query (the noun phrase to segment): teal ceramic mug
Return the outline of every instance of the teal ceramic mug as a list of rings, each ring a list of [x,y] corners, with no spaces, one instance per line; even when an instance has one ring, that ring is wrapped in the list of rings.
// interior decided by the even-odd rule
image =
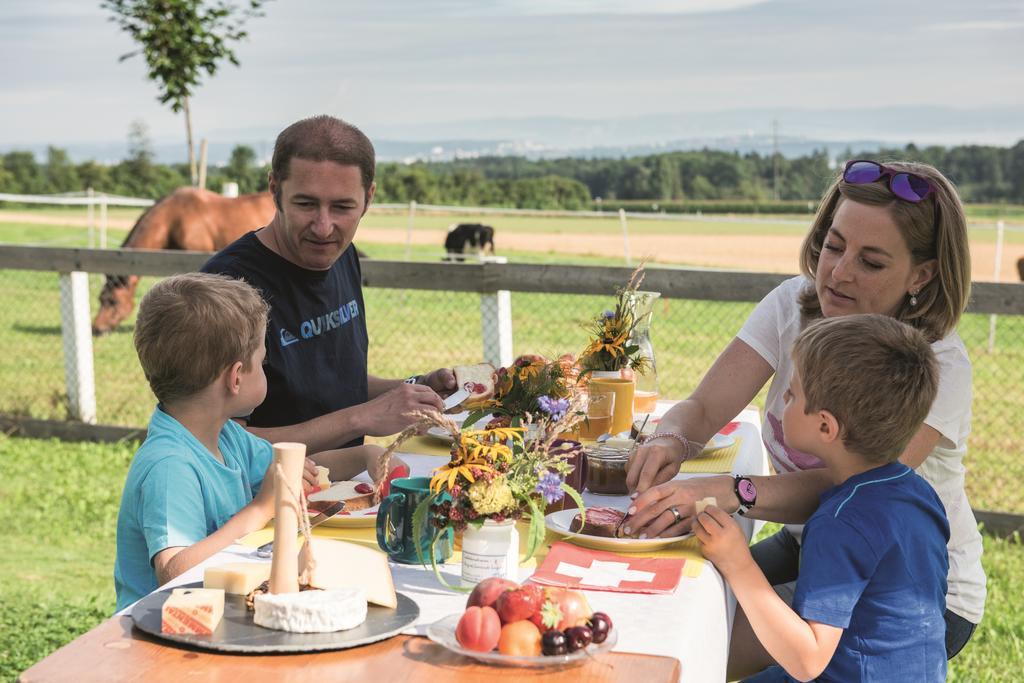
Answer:
[[[390,494],[382,500],[377,516],[376,529],[378,544],[389,556],[392,561],[408,564],[419,564],[421,552],[424,563],[431,559],[431,542],[437,530],[430,522],[431,517],[429,513],[424,517],[420,535],[420,552],[416,548],[416,535],[413,525],[413,518],[416,508],[430,496],[430,477],[410,477],[391,480]],[[446,529],[433,546],[433,555],[436,563],[442,563],[453,554],[453,534],[451,529]]]

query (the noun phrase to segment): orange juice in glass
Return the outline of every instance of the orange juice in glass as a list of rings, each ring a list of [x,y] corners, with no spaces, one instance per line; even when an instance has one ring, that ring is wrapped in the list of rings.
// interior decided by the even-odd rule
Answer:
[[[591,393],[588,402],[586,419],[580,422],[578,426],[580,439],[589,440],[594,440],[603,434],[610,433],[615,397],[613,393],[601,394]]]
[[[655,412],[659,395],[657,391],[643,391],[638,388],[634,391],[633,410],[634,414],[647,414]]]

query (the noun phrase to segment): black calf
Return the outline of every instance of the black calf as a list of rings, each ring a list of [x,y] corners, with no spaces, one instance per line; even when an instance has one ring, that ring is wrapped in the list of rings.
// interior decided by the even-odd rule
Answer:
[[[494,255],[494,228],[488,225],[463,223],[457,224],[450,228],[445,239],[444,247],[447,253],[445,260],[462,262],[465,258],[464,254],[476,252],[480,254],[488,253]]]

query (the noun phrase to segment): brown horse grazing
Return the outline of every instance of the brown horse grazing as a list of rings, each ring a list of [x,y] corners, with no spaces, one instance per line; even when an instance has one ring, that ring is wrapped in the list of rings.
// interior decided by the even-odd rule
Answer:
[[[275,206],[270,193],[245,195],[237,198],[228,198],[204,189],[184,187],[161,199],[146,211],[135,224],[122,244],[122,248],[218,251],[247,232],[266,225],[274,216]],[[93,335],[101,335],[111,331],[130,314],[134,306],[134,295],[139,279],[137,275],[107,275],[107,280],[99,296],[100,308],[92,324]]]

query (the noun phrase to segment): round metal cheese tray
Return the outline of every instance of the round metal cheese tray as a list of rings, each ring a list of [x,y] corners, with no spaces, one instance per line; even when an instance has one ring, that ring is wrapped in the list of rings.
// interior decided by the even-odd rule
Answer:
[[[413,624],[421,614],[418,606],[410,597],[397,593],[397,607],[393,609],[369,604],[366,622],[353,629],[327,633],[294,633],[264,628],[253,623],[253,613],[246,608],[244,596],[225,594],[225,608],[222,620],[212,635],[177,634],[163,633],[161,629],[163,603],[171,595],[171,589],[151,593],[133,606],[131,616],[137,628],[162,640],[207,650],[244,653],[298,653],[352,648],[384,640],[399,634]],[[179,588],[202,588],[202,583],[191,583]]]

